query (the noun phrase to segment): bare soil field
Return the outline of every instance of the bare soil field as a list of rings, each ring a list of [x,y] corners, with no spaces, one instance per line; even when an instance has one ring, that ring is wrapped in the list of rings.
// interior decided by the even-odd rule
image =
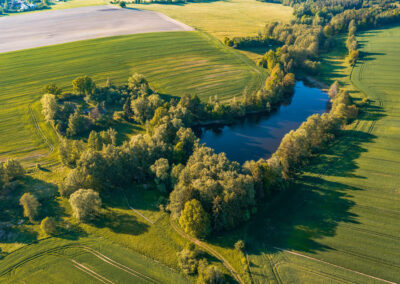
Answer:
[[[123,9],[111,6],[93,6],[91,7],[86,7],[37,13],[23,15],[11,17],[6,17],[0,18],[0,52],[7,52],[75,41],[104,37],[141,33],[171,31],[189,31],[193,30],[191,27],[174,20],[160,13],[135,9]]]

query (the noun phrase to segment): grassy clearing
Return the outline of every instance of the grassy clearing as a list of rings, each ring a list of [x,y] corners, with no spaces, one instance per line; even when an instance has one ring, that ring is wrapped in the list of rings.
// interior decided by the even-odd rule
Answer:
[[[131,7],[156,11],[161,12],[172,18],[182,22],[197,29],[207,32],[221,40],[225,37],[246,36],[252,36],[265,27],[266,23],[274,21],[289,21],[292,17],[292,8],[276,4],[262,2],[254,0],[232,0],[228,1],[213,1],[201,3],[173,4],[152,4],[128,5]]]
[[[371,104],[365,108],[358,119],[344,131],[342,137],[325,153],[316,159],[292,188],[275,199],[273,203],[266,207],[247,225],[229,238],[222,239],[218,244],[222,247],[232,247],[235,239],[246,239],[251,267],[251,277],[255,283],[263,283],[267,280],[273,283],[384,283],[384,280],[398,283],[400,279],[400,175],[400,106],[399,91],[400,60],[398,53],[400,46],[400,27],[362,33],[358,37],[361,44],[362,57],[349,77],[346,70],[350,70],[343,60],[344,50],[340,48],[325,58],[326,63],[331,64],[331,68],[325,69],[322,78],[329,82],[333,79],[338,79],[349,89],[356,100],[365,96],[372,100]],[[355,88],[362,90],[357,92]]]
[[[265,71],[255,66],[249,59],[237,52],[224,46],[211,37],[199,32],[173,32],[169,33],[155,33],[90,40],[9,53],[0,54],[0,103],[2,107],[0,111],[0,160],[11,156],[25,159],[31,163],[41,157],[45,157],[50,150],[49,144],[45,144],[28,107],[31,103],[41,130],[48,138],[50,143],[55,144],[57,139],[51,129],[43,122],[38,101],[41,96],[41,87],[50,82],[54,82],[68,91],[74,78],[81,75],[89,75],[99,84],[103,84],[108,77],[118,84],[125,82],[130,75],[136,72],[142,73],[159,93],[178,96],[188,93],[197,93],[203,100],[216,95],[223,99],[240,96],[246,87],[251,91],[258,89],[266,77]],[[57,161],[53,156],[53,162]]]

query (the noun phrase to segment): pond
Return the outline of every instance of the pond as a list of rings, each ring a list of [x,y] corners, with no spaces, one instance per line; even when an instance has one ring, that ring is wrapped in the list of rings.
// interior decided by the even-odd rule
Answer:
[[[221,126],[216,125],[198,128],[194,129],[201,142],[214,149],[216,153],[225,152],[228,158],[242,163],[248,160],[257,160],[260,158],[269,158],[276,150],[285,134],[292,130],[297,129],[304,120],[309,116],[315,113],[323,113],[327,111],[329,106],[329,102],[328,95],[320,89],[306,85],[303,81],[297,81],[294,94],[290,101],[284,104],[275,112],[268,114],[253,114],[237,121],[233,124],[228,126]]]

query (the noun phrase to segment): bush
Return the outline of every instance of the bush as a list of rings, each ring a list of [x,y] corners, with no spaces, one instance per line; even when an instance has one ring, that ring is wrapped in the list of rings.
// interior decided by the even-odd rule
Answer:
[[[180,252],[178,252],[178,263],[180,267],[185,274],[190,275],[195,274],[197,271],[198,266],[198,262],[197,258],[199,254],[199,253],[192,245],[191,247],[184,249]]]
[[[55,219],[51,217],[46,217],[41,221],[41,225],[40,226],[42,231],[47,235],[53,235],[57,234],[57,225]]]
[[[245,247],[245,243],[241,240],[237,241],[234,245],[235,249],[238,251],[242,252]]]
[[[24,216],[29,218],[30,221],[33,222],[38,214],[38,209],[40,205],[40,204],[35,196],[30,193],[24,193],[20,199],[20,205],[23,206],[24,212]]]
[[[225,282],[224,275],[219,269],[219,268],[214,265],[208,265],[207,261],[204,259],[199,262],[198,272],[198,276],[199,275],[197,283],[212,284],[226,283]]]
[[[122,1],[119,3],[119,5],[121,8],[125,8],[126,6],[126,2]]]

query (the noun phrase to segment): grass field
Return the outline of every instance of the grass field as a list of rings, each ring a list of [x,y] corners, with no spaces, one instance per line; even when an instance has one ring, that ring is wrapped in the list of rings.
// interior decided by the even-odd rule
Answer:
[[[200,3],[174,4],[143,4],[137,5],[130,4],[129,7],[151,10],[161,12],[172,18],[210,34],[221,40],[226,36],[230,37],[241,36],[254,36],[259,31],[263,29],[267,23],[274,21],[289,21],[292,17],[292,8],[276,4],[262,2],[254,0],[231,0],[229,1],[212,1]]]
[[[92,238],[88,237],[77,241],[53,238],[43,240],[34,245],[27,246],[9,255],[6,259],[7,262],[0,262],[0,282],[5,283],[96,283],[102,282],[105,283],[189,283],[189,280],[179,273],[146,257],[126,248],[106,240]]]
[[[0,105],[0,160],[11,156],[31,160],[40,160],[53,148],[47,144],[55,144],[57,140],[55,136],[42,120],[39,101],[41,94],[41,88],[47,83],[54,82],[68,90],[74,78],[81,75],[90,75],[99,85],[104,84],[108,76],[116,84],[124,83],[130,75],[136,72],[142,73],[159,93],[178,96],[188,93],[195,93],[205,100],[210,96],[217,96],[222,99],[240,96],[245,88],[254,91],[261,86],[266,76],[265,71],[257,67],[247,58],[241,54],[224,46],[211,37],[199,32],[173,32],[171,33],[156,33],[98,39],[1,54],[0,79]],[[50,142],[44,144],[44,137],[42,131]],[[36,116],[36,123],[29,106]]]
[[[398,79],[400,75],[400,27],[396,27],[362,33],[358,37],[361,47],[362,57],[349,77],[349,69],[343,61],[344,50],[338,50],[326,57],[325,62],[331,64],[331,69],[325,69],[322,78],[329,83],[333,79],[339,79],[352,93],[356,100],[365,96],[372,100],[371,104],[363,110],[359,118],[346,129],[336,143],[308,167],[303,176],[296,181],[293,187],[260,212],[246,227],[237,233],[236,238],[242,238],[246,240],[251,267],[251,276],[254,283],[346,283],[399,283],[400,279],[400,101],[399,93],[400,83]],[[229,237],[220,242],[226,245],[229,241]]]

